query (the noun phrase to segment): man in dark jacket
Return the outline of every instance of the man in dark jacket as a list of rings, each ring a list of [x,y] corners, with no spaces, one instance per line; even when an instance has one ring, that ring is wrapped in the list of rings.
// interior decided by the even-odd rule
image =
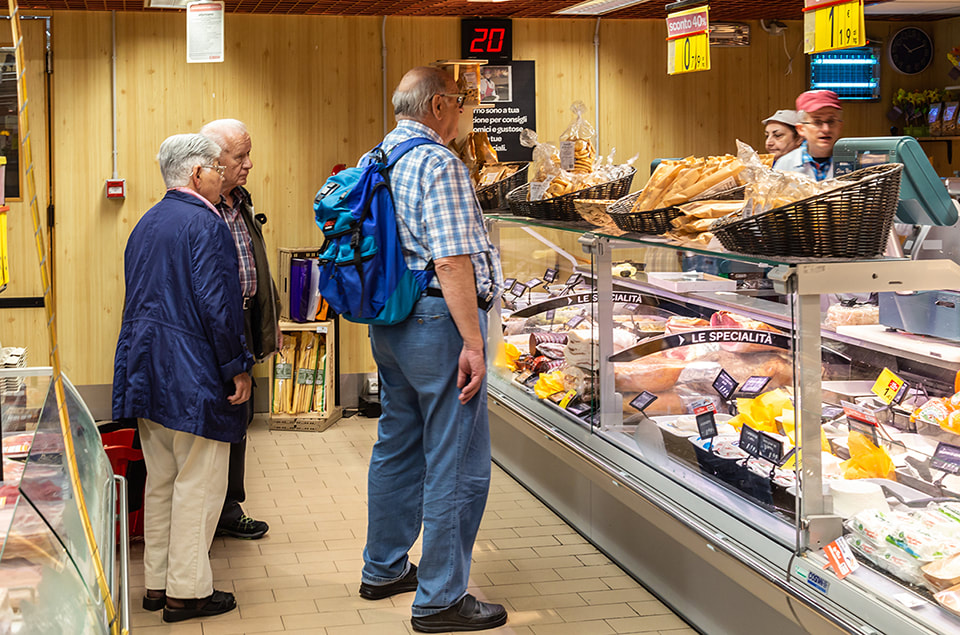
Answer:
[[[278,346],[278,328],[279,296],[270,273],[262,230],[264,217],[257,218],[249,192],[243,187],[253,166],[250,156],[252,145],[250,136],[244,124],[236,119],[220,119],[204,125],[200,132],[215,142],[221,148],[220,161],[225,170],[221,193],[217,206],[233,237],[239,261],[239,277],[244,310],[245,332],[248,350],[258,362],[275,353]],[[266,522],[253,519],[245,514],[241,506],[245,499],[244,483],[246,436],[231,446],[227,493],[216,534],[245,539],[260,539],[270,528]],[[253,400],[248,403],[248,423],[253,419]]]
[[[201,134],[174,135],[163,142],[157,157],[168,189],[163,199],[143,216],[129,237],[124,260],[126,290],[123,319],[116,352],[113,397],[113,418],[137,417],[146,467],[144,572],[147,594],[142,601],[146,610],[162,610],[166,622],[224,613],[237,607],[233,594],[213,590],[209,551],[225,494],[229,444],[242,438],[246,428],[246,403],[250,396],[252,359],[245,346],[236,252],[229,231],[211,202],[219,200],[223,169],[218,163],[219,147]]]

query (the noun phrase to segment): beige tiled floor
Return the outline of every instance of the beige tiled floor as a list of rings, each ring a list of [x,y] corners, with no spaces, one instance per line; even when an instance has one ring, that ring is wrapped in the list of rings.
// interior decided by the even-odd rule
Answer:
[[[270,432],[263,421],[253,423],[248,444],[246,512],[271,524],[270,533],[258,542],[216,538],[211,553],[216,588],[236,592],[239,609],[222,616],[166,626],[158,613],[144,612],[139,604],[143,594],[142,543],[131,549],[132,591],[132,631],[138,635],[230,635],[280,632],[317,635],[410,635],[409,611],[413,593],[371,603],[356,596],[366,524],[365,496],[367,463],[376,434],[376,421],[357,417],[343,420],[322,433]],[[501,470],[494,465],[490,496],[474,552],[470,591],[479,598],[504,604],[509,612],[508,625],[491,632],[530,635],[593,635],[630,633],[692,635],[696,632]],[[419,543],[411,556],[417,560]]]

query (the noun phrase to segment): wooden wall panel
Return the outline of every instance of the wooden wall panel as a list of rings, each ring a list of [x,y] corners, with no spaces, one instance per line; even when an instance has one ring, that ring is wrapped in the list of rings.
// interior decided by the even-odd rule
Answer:
[[[46,124],[47,94],[44,69],[45,23],[41,20],[21,20],[22,27],[31,139],[37,197],[42,223],[46,225],[46,210],[49,197],[48,137]],[[22,179],[21,186],[22,199],[8,199],[8,247],[10,282],[1,297],[7,298],[43,296],[43,291],[29,202],[26,198],[26,185]],[[49,366],[49,349],[44,308],[26,309],[5,309],[0,312],[0,343],[4,346],[26,346],[28,350],[28,364],[35,366]],[[5,21],[0,26],[0,46],[13,46],[9,22]],[[49,237],[44,230],[44,243],[49,255]]]
[[[55,177],[58,206],[58,286],[60,290],[61,346],[66,369],[76,383],[109,383],[123,297],[122,254],[128,234],[141,215],[164,194],[154,156],[161,141],[171,133],[197,130],[203,122],[223,116],[244,119],[252,132],[254,168],[248,184],[259,212],[267,213],[266,240],[275,264],[275,248],[316,246],[321,240],[310,209],[313,196],[335,163],[353,163],[394,125],[391,108],[382,108],[404,71],[415,65],[459,57],[459,21],[451,18],[386,18],[387,86],[384,91],[381,69],[381,17],[351,17],[227,15],[225,63],[186,65],[184,45],[185,31],[183,13],[117,13],[119,170],[129,186],[125,202],[105,201],[102,182],[110,175],[110,14],[60,11],[54,15]],[[665,30],[662,21],[600,21],[600,115],[594,111],[594,20],[515,20],[515,58],[536,60],[538,131],[544,140],[556,140],[571,121],[570,103],[581,99],[588,107],[587,116],[600,127],[602,153],[616,147],[619,160],[638,154],[636,188],[641,188],[653,157],[734,152],[736,137],[759,147],[763,140],[761,118],[790,105],[806,83],[806,58],[799,50],[801,23],[791,22],[785,38],[767,35],[754,21],[750,48],[712,50],[713,71],[669,78],[665,72]],[[890,127],[885,118],[893,88],[942,85],[948,41],[960,20],[933,24],[938,49],[935,67],[918,77],[897,76],[884,64],[882,102],[847,107],[846,135],[884,135]],[[341,369],[345,374],[374,370],[365,328],[348,324],[342,330]],[[867,23],[870,36],[885,38],[901,24]],[[555,237],[577,258],[584,257],[577,244],[561,233]],[[794,60],[788,75],[784,39]]]

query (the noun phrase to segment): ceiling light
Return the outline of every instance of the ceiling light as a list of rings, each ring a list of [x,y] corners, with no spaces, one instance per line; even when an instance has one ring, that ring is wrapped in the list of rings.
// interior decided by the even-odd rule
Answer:
[[[588,0],[554,12],[552,13],[556,15],[599,15],[608,13],[622,9],[631,6],[644,3],[651,0]]]
[[[144,0],[144,8],[167,9],[177,9],[181,10],[185,9],[189,0]]]

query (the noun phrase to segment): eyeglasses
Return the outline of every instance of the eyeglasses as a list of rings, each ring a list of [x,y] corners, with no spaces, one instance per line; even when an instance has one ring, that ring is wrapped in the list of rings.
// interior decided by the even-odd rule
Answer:
[[[802,121],[801,123],[805,125],[810,125],[816,128],[820,128],[825,126],[831,128],[838,126],[844,120],[837,119],[821,120],[817,119],[810,121]]]
[[[439,93],[439,95],[446,97],[455,97],[457,105],[460,108],[464,107],[463,106],[467,95],[460,93]]]
[[[225,166],[221,165],[202,165],[199,167],[203,168],[215,170],[219,175],[219,176],[223,177],[225,173]]]

